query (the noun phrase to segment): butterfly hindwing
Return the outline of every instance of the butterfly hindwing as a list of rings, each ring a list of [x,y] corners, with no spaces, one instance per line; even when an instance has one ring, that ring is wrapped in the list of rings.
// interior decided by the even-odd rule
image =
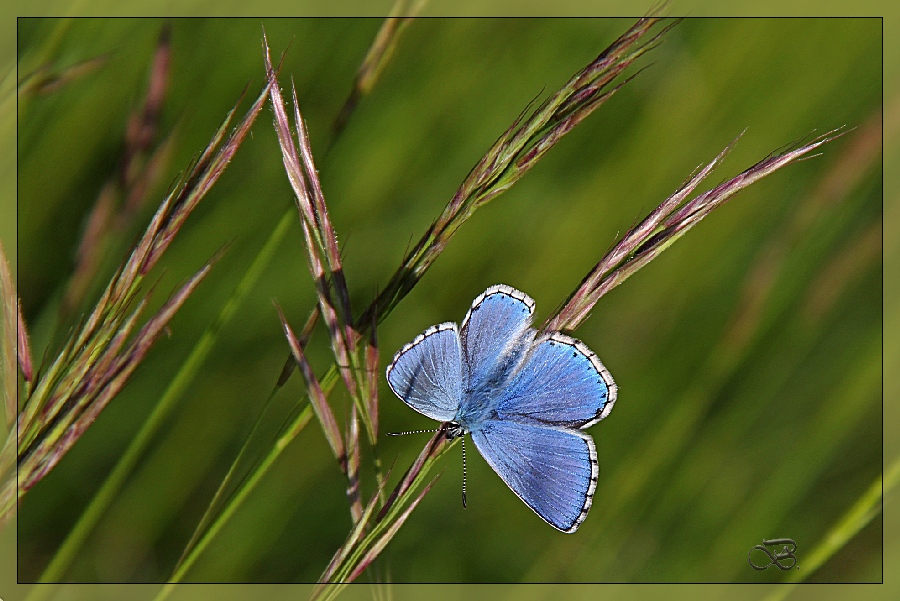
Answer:
[[[533,332],[529,327],[534,310],[534,302],[528,295],[508,286],[495,284],[475,299],[460,328],[460,335],[469,390],[478,390],[494,380],[502,379],[516,364]]]
[[[449,322],[429,328],[398,352],[387,369],[387,380],[394,393],[412,408],[428,417],[442,422],[452,420],[460,406],[462,395],[462,361],[460,340],[456,324]]]
[[[584,520],[591,505],[599,473],[596,450],[592,439],[588,434],[575,430],[489,419],[471,433],[478,450],[493,469],[520,498],[545,521],[559,530],[570,533],[575,531]]]
[[[574,428],[585,428],[608,415],[615,401],[617,389],[612,377],[594,353],[581,342],[558,332],[542,335],[534,344],[519,368],[509,382],[496,408],[499,418],[525,423],[535,423]]]

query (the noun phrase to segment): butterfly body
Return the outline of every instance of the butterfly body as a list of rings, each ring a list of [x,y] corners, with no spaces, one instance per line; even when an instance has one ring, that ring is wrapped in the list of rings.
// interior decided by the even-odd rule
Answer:
[[[452,321],[433,326],[401,349],[387,369],[388,382],[397,396],[416,411],[441,422],[448,439],[470,434],[482,456],[520,498],[545,521],[564,532],[574,532],[583,521],[591,505],[599,471],[593,438],[582,430],[608,415],[616,398],[616,386],[609,373],[592,351],[579,341],[558,332],[538,332],[530,326],[535,302],[521,291],[497,284],[475,299],[460,328]]]

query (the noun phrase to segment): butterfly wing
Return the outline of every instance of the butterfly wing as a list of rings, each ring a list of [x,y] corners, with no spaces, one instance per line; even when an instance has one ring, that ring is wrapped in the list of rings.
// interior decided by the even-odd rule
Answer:
[[[542,518],[557,529],[570,533],[575,531],[584,520],[592,503],[599,471],[595,445],[590,435],[577,429],[587,427],[608,415],[615,401],[617,389],[611,376],[594,353],[582,342],[557,332],[542,335],[534,342],[510,378],[491,418],[473,428],[472,437],[479,450],[491,466],[517,495]]]
[[[595,446],[590,436],[584,432],[538,425],[496,420],[488,420],[471,433],[477,448],[491,467],[522,500],[545,521],[557,529],[569,533],[575,532],[587,515],[596,487],[599,471]]]
[[[595,354],[581,342],[557,331],[538,338],[516,373],[512,377],[496,407],[497,418],[523,423],[532,423],[571,428],[585,428],[608,416],[616,399],[617,388],[611,376]]]
[[[462,324],[460,335],[468,384],[471,390],[478,390],[495,381],[501,381],[515,366],[530,342],[533,331],[529,328],[534,310],[534,302],[528,295],[503,284],[490,287],[485,292],[475,299]]]
[[[387,380],[394,393],[412,408],[428,417],[442,422],[452,420],[459,409],[462,396],[462,358],[460,341],[456,323],[448,322],[430,328],[400,349],[387,369]]]

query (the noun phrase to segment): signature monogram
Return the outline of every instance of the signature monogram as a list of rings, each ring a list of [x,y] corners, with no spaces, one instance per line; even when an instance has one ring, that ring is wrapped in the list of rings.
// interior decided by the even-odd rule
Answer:
[[[797,551],[797,546],[794,540],[787,538],[763,540],[762,544],[754,546],[748,554],[748,563],[756,570],[764,570],[773,565],[777,566],[781,570],[789,570],[793,568],[797,565],[797,557],[793,554]],[[770,562],[765,565],[758,565],[753,562],[753,554],[756,550],[760,551],[769,557]],[[776,547],[783,544],[782,550],[773,552],[769,547]]]

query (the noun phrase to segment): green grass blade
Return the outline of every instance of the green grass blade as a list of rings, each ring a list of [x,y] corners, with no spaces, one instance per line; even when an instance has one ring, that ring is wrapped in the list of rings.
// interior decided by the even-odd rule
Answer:
[[[231,482],[238,468],[248,451],[250,444],[262,423],[262,417],[266,412],[275,396],[277,389],[275,389],[266,400],[261,410],[260,415],[254,423],[235,459],[232,463],[197,525],[176,565],[176,570],[180,567],[186,556],[194,546],[210,523],[214,510],[218,505],[224,494],[226,489]]]
[[[225,304],[216,318],[204,333],[168,387],[155,408],[77,522],[40,577],[40,582],[54,582],[60,580],[83,544],[122,487],[148,445],[174,408],[202,366],[213,347],[221,330],[228,325],[249,291],[252,290],[271,260],[293,220],[292,207],[282,217],[246,273]],[[29,601],[37,601],[48,587],[35,587]]]
[[[879,475],[870,486],[827,534],[823,540],[815,547],[809,557],[804,561],[802,570],[793,570],[788,578],[789,584],[778,588],[765,598],[765,601],[782,601],[796,588],[797,584],[809,577],[829,559],[837,553],[875,517],[883,510],[883,498],[893,492],[900,480],[900,458],[896,458],[884,475]]]
[[[284,447],[280,438],[261,463],[257,469],[253,471],[246,482],[238,490],[225,506],[217,518],[210,524],[209,528],[191,552],[189,552],[166,586],[155,596],[155,601],[161,601],[169,596],[174,589],[174,585],[182,580],[188,571],[230,518],[239,508],[276,461]],[[311,405],[306,405],[292,424],[285,436],[290,440],[296,437],[309,422],[313,415]]]

